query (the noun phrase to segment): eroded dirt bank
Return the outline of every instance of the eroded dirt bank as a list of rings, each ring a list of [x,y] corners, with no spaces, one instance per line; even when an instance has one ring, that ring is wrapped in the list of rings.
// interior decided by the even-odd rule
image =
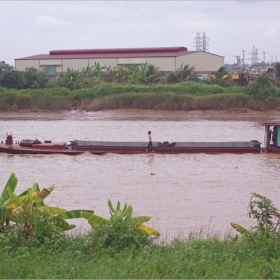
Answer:
[[[4,112],[0,112],[0,120],[59,120],[76,119],[115,120],[168,120],[176,121],[189,120],[248,120],[255,121],[274,119],[272,120],[280,119],[280,112],[275,110],[262,111],[242,110],[225,110],[219,111],[215,110],[179,111],[147,110],[122,109],[117,109],[113,110],[107,110],[92,112],[88,112],[79,110],[65,111],[38,111],[34,112],[30,111]]]

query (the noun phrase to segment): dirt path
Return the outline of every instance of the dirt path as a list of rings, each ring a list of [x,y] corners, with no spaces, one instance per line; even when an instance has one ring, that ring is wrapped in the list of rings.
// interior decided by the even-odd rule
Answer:
[[[174,111],[152,110],[119,109],[114,110],[106,110],[93,112],[89,112],[77,110],[69,111],[61,111],[57,112],[51,111],[46,112],[46,111],[33,112],[29,111],[5,112],[0,112],[0,120],[65,120],[70,119],[75,120],[81,119],[110,120],[161,120],[179,121],[186,120],[240,120],[263,121],[271,119],[276,120],[280,120],[280,112],[275,110],[263,111],[241,110],[227,110],[217,111],[213,110],[197,111]]]

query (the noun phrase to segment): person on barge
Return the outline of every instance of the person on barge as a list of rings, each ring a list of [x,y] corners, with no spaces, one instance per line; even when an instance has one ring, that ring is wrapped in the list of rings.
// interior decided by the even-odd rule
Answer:
[[[148,131],[148,141],[149,141],[146,152],[147,152],[151,149],[152,151],[153,147],[152,144],[152,140],[151,131]]]

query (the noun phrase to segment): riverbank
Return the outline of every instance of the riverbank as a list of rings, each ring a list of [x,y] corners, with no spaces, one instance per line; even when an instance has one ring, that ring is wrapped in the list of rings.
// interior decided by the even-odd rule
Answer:
[[[22,110],[14,112],[0,112],[0,119],[5,120],[61,120],[78,119],[109,120],[143,120],[164,121],[164,120],[171,121],[179,120],[181,121],[188,120],[239,120],[262,121],[271,119],[275,120],[280,118],[279,111],[275,110],[258,111],[246,109],[232,110],[200,110],[186,111],[176,110],[172,111],[166,110],[126,109],[116,109],[112,110],[91,111],[89,112],[82,110],[78,110],[44,111],[38,111]]]

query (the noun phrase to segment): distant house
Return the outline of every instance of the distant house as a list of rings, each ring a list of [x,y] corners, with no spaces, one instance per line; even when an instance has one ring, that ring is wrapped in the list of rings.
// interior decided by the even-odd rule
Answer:
[[[7,66],[9,65],[4,62],[6,61],[0,61],[0,66]]]
[[[253,65],[248,71],[249,75],[249,79],[252,80],[253,80],[264,73],[265,73],[272,78],[276,77],[275,76],[275,68],[274,66],[264,65]]]
[[[197,74],[210,74],[216,71],[222,66],[224,65],[224,57],[210,53],[201,51],[190,51],[185,47],[160,47],[158,48],[132,48],[110,49],[91,49],[69,50],[53,50],[48,53],[50,54],[41,54],[15,59],[15,69],[22,71],[26,68],[33,67],[39,70],[39,71],[46,70],[49,75],[56,75],[69,69],[79,70],[88,66],[92,66],[96,63],[99,63],[102,68],[104,66],[113,68],[121,66],[138,65],[145,63],[155,65],[161,71],[168,74],[177,70],[181,64],[185,65],[194,66]]]

